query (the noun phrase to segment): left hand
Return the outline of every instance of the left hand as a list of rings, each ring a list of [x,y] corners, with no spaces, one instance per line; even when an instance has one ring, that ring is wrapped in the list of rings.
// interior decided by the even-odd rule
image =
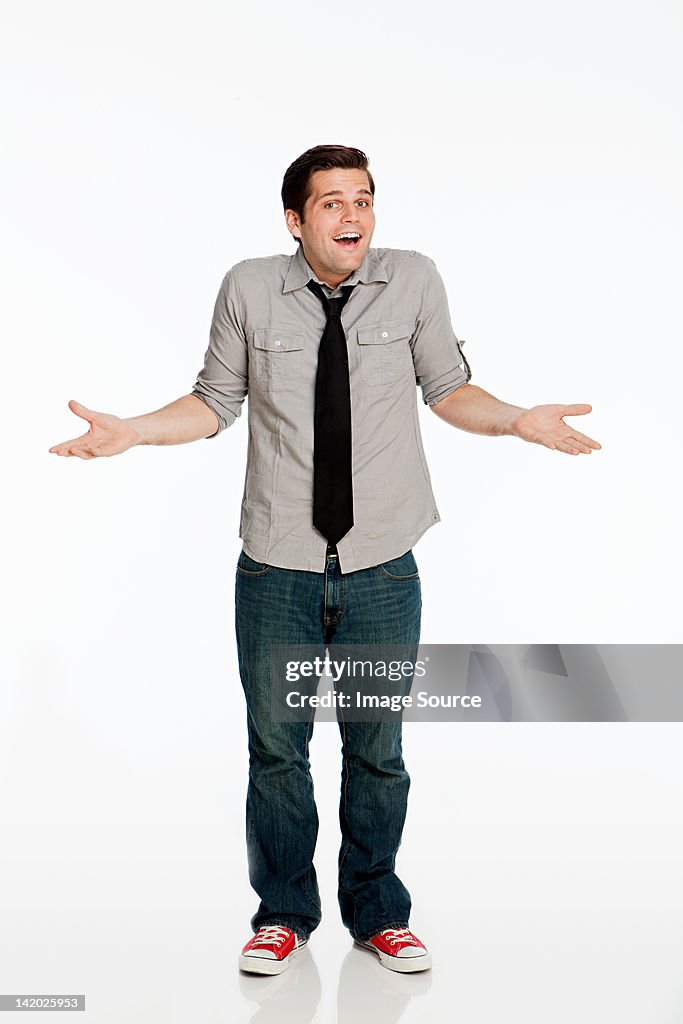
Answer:
[[[575,455],[582,453],[590,454],[592,450],[600,450],[601,444],[566,424],[563,419],[564,416],[583,415],[592,412],[592,406],[585,404],[562,405],[558,404],[536,406],[523,411],[514,422],[513,430],[514,434],[524,440],[544,445],[549,448]]]

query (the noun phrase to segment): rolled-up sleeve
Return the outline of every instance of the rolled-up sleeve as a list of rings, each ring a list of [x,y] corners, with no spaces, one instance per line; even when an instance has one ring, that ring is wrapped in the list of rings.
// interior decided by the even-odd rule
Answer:
[[[219,421],[219,428],[213,437],[232,424],[239,415],[248,390],[248,351],[234,267],[224,278],[216,300],[211,327],[209,345],[205,355],[204,363],[192,392],[212,409]]]
[[[471,374],[469,365],[463,354],[461,346],[452,328],[445,287],[433,260],[422,255],[421,282],[422,292],[417,327],[411,342],[416,381],[421,388],[424,404],[433,405],[470,380]]]

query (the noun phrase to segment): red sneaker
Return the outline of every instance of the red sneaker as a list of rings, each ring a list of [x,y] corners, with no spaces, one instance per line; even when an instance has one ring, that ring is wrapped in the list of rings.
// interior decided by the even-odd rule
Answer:
[[[432,964],[431,954],[420,940],[407,928],[399,929],[386,929],[369,939],[355,944],[369,949],[377,954],[382,965],[391,970],[404,973],[421,971],[431,968]]]
[[[293,931],[286,926],[262,926],[243,948],[239,960],[239,969],[253,973],[272,975],[279,974],[288,968],[292,959],[306,944],[307,940],[303,940]]]

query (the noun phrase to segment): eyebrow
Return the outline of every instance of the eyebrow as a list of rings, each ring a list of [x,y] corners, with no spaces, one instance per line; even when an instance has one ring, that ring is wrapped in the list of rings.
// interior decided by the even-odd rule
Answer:
[[[321,199],[333,195],[343,195],[343,190],[331,190],[320,195],[317,199]],[[367,189],[364,188],[356,190],[358,195],[364,194],[372,196],[372,192]]]

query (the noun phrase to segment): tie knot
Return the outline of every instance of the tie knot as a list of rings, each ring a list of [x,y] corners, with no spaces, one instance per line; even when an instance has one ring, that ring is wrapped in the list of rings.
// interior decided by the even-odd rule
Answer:
[[[325,294],[322,288],[317,282],[309,281],[307,286],[321,301],[328,319],[340,318],[342,313],[343,308],[349,297],[354,286],[342,286],[342,297],[328,298]]]

